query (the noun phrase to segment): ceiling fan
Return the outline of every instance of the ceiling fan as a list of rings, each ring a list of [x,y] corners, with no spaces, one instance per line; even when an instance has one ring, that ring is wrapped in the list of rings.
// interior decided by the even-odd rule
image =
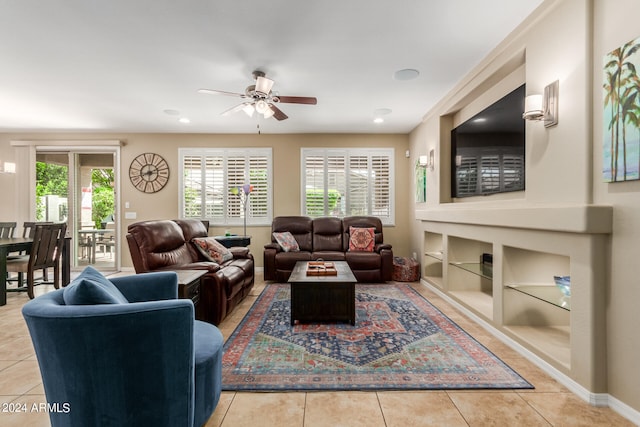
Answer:
[[[247,87],[244,93],[238,93],[208,89],[201,89],[197,92],[209,94],[218,94],[239,97],[248,100],[227,110],[222,113],[223,116],[240,111],[244,111],[249,117],[253,116],[254,112],[261,114],[266,118],[273,117],[279,121],[287,119],[287,115],[274,104],[279,103],[286,103],[316,105],[318,100],[314,97],[286,96],[277,95],[272,92],[272,88],[275,82],[273,80],[266,78],[264,72],[257,70],[252,73],[256,83]]]

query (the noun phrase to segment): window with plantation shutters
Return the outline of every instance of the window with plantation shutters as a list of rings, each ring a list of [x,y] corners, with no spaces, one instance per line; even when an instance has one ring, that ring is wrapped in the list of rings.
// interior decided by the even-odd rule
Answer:
[[[515,155],[505,155],[503,157],[503,185],[505,190],[524,190],[524,168],[525,168],[523,156]]]
[[[302,203],[302,214],[312,217],[329,216],[340,217],[358,215],[371,215],[380,217],[384,224],[392,225],[394,223],[393,186],[393,149],[301,149]]]
[[[493,194],[499,192],[524,190],[524,154],[510,153],[507,148],[497,149],[495,154],[487,154],[477,149],[466,148],[458,151],[463,153],[456,158],[456,188],[458,197]]]
[[[481,173],[481,193],[493,193],[500,190],[500,156],[496,155],[488,155],[480,157]]]
[[[199,149],[185,148],[179,150],[180,166],[180,202],[182,218],[196,218],[209,220],[211,225],[242,225],[246,214],[246,223],[250,225],[270,225],[272,220],[271,186],[272,172],[272,152],[270,148],[215,149]],[[254,186],[249,196],[245,211],[242,197],[232,193],[233,188],[241,187],[246,184]]]
[[[477,193],[478,177],[477,157],[461,155],[457,161],[458,165],[456,169],[457,176],[457,193],[460,197],[470,195]]]

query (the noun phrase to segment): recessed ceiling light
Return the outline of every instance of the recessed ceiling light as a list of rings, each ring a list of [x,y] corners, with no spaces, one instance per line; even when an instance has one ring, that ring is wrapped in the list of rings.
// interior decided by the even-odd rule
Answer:
[[[180,111],[172,109],[167,109],[163,110],[163,112],[168,115],[176,116],[180,114]]]
[[[403,69],[395,72],[393,76],[394,80],[404,81],[416,79],[419,75],[420,74],[418,70],[414,69]]]
[[[380,124],[384,122],[384,119],[381,117],[378,117],[374,118],[373,122],[377,124]]]
[[[383,116],[386,115],[391,114],[392,110],[388,108],[380,108],[375,110],[374,111],[374,116],[377,117]]]
[[[190,119],[185,117],[183,117],[179,119],[179,122],[185,124],[186,124],[190,123]]]

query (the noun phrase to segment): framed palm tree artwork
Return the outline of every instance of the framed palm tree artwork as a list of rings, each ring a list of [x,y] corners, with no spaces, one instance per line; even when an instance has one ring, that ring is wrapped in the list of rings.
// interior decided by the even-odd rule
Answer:
[[[603,178],[605,182],[616,182],[640,179],[640,77],[638,73],[640,69],[640,37],[617,48],[605,55],[604,60],[603,87],[604,91],[603,138]]]
[[[426,172],[426,168],[416,161],[415,166],[414,172],[415,176],[415,203],[422,203],[426,202],[426,179],[427,181]]]

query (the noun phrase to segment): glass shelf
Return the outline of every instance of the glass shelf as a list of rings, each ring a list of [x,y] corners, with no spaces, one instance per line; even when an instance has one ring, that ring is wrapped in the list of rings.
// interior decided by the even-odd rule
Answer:
[[[468,262],[454,262],[450,264],[464,270],[472,273],[487,279],[492,280],[493,277],[492,266],[491,264],[487,264]]]
[[[429,252],[426,252],[425,255],[426,256],[433,258],[437,260],[442,261],[443,259],[443,252],[441,251],[433,251]]]
[[[508,284],[506,287],[541,300],[566,310],[570,312],[571,306],[571,300],[570,296],[566,296],[553,284],[549,285],[545,284]]]

